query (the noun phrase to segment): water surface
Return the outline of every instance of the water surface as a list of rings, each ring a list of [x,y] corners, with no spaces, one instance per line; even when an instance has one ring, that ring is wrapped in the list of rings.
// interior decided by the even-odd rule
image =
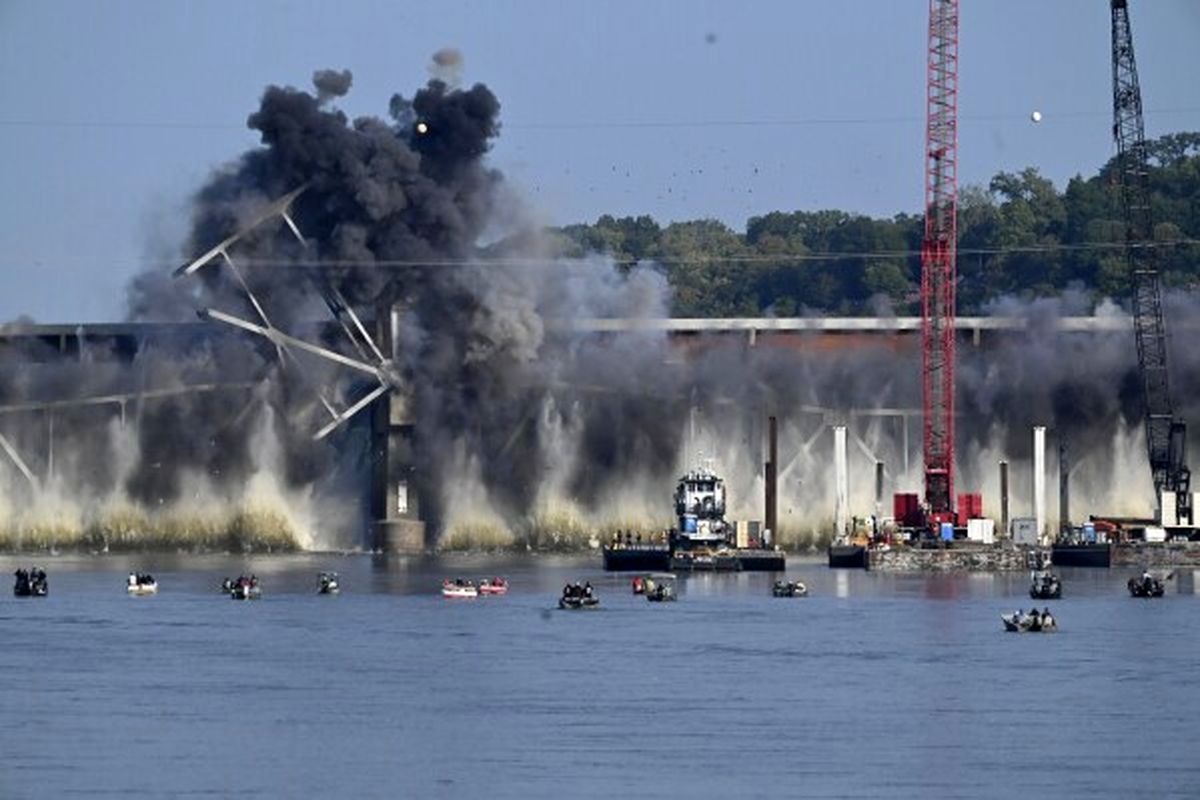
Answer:
[[[772,599],[768,575],[699,575],[681,580],[677,604],[651,604],[629,592],[628,577],[602,574],[597,560],[414,560],[307,555],[280,557],[41,558],[50,575],[51,597],[39,600],[0,597],[0,798],[94,795],[417,797],[624,797],[1131,796],[1200,795],[1200,762],[1193,745],[1200,720],[1200,603],[1190,571],[1175,578],[1163,600],[1135,601],[1124,592],[1124,571],[1066,570],[1063,600],[1050,603],[1062,626],[1056,635],[1005,635],[998,614],[1030,605],[1026,575],[896,575],[832,571],[812,562],[790,569],[811,588],[806,599]],[[442,576],[498,574],[512,581],[508,597],[448,602],[437,593]],[[564,581],[589,578],[602,596],[601,610],[563,613],[553,606]],[[257,572],[266,596],[259,602],[233,602],[216,591],[222,577]],[[156,597],[126,597],[123,582],[129,569],[153,571],[162,588]],[[344,592],[335,598],[314,594],[318,570],[340,571]],[[33,559],[0,558],[6,574]]]

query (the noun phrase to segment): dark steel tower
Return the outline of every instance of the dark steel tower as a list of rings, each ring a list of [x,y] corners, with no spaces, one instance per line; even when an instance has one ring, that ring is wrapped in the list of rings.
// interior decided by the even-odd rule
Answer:
[[[1166,333],[1156,252],[1152,246],[1154,229],[1149,181],[1149,163],[1144,131],[1141,94],[1137,74],[1127,0],[1110,0],[1112,22],[1113,130],[1117,148],[1117,170],[1120,180],[1120,196],[1126,224],[1126,253],[1133,286],[1133,314],[1137,351],[1145,398],[1145,423],[1149,460],[1161,514],[1161,496],[1164,491],[1174,493],[1178,519],[1184,524],[1192,525],[1190,471],[1186,464],[1186,423],[1175,414],[1168,382]]]

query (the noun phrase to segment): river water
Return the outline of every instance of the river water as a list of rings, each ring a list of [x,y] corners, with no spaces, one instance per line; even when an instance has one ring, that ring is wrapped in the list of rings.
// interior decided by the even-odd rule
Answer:
[[[307,555],[284,557],[43,557],[52,588],[47,599],[0,598],[0,798],[92,796],[399,797],[1057,797],[1200,796],[1200,677],[1200,602],[1192,572],[1179,573],[1162,600],[1132,600],[1122,571],[1065,570],[1064,599],[1051,604],[1062,629],[1054,635],[1005,634],[998,614],[1030,605],[1025,574],[901,575],[832,571],[814,562],[789,570],[810,587],[807,599],[774,599],[768,575],[697,575],[680,580],[680,602],[654,605],[630,594],[627,576],[605,575],[591,560],[414,560]],[[441,576],[498,574],[512,581],[508,597],[448,602],[437,593]],[[595,612],[563,612],[553,608],[562,584],[590,578],[603,600]],[[265,590],[260,602],[234,602],[217,592],[221,577],[256,571]],[[123,584],[130,569],[153,571],[162,586],[158,597],[126,597]],[[344,592],[335,598],[315,595],[316,572],[340,571]],[[32,559],[0,558],[7,573]]]

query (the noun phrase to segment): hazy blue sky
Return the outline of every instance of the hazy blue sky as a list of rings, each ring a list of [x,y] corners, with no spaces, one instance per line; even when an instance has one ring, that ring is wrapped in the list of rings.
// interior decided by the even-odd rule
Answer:
[[[188,197],[211,169],[257,143],[243,123],[269,82],[307,87],[314,68],[350,68],[355,86],[340,106],[352,115],[384,113],[391,93],[410,94],[426,80],[430,54],[454,46],[466,56],[465,82],[486,82],[501,99],[503,131],[492,157],[548,222],[592,221],[600,214],[652,214],[661,221],[717,216],[740,230],[749,216],[772,210],[837,208],[879,215],[920,211],[927,0],[796,0],[743,2],[703,0],[366,1],[264,0],[172,2],[161,0],[0,0],[0,322],[25,313],[40,321],[104,321],[124,316],[124,286],[131,275],[178,253]],[[1109,14],[1106,0],[964,0],[961,25],[960,182],[983,183],[996,171],[1034,165],[1060,184],[1075,173],[1089,173],[1111,155]],[[1200,1],[1142,0],[1131,8],[1149,135],[1200,128]],[[1035,108],[1045,115],[1039,126],[1028,121]]]

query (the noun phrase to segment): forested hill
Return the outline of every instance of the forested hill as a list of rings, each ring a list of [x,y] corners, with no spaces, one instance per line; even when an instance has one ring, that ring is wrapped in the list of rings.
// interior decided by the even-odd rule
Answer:
[[[876,219],[845,211],[775,212],[750,219],[742,233],[710,218],[662,226],[649,216],[614,218],[605,214],[593,224],[572,225],[554,231],[565,254],[605,253],[625,265],[652,260],[665,268],[674,291],[674,316],[793,316],[811,313],[850,315],[877,313],[886,299],[896,314],[917,314],[923,216],[903,213],[890,219]],[[979,313],[991,299],[1006,295],[1029,297],[1056,294],[1068,288],[1083,288],[1095,297],[1127,298],[1131,281],[1119,245],[1125,238],[1113,160],[1092,177],[1075,176],[1061,192],[1034,168],[996,175],[986,187],[964,187],[959,198],[958,306],[961,314]],[[1155,229],[1162,274],[1168,287],[1200,284],[1200,133],[1178,133],[1150,142]]]

